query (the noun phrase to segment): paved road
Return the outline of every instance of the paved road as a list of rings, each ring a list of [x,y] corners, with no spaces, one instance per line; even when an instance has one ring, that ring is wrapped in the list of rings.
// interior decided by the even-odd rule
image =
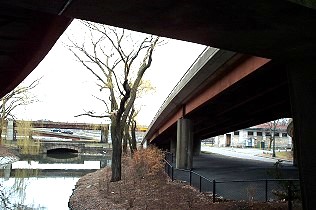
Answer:
[[[217,153],[203,154],[194,158],[193,163],[193,171],[211,180],[221,181],[225,181],[225,183],[216,184],[216,193],[230,199],[248,199],[249,194],[255,194],[255,197],[260,200],[265,200],[265,181],[249,182],[228,182],[226,181],[239,180],[247,180],[270,179],[275,178],[269,175],[269,171],[274,171],[274,164],[277,160],[267,160],[266,158],[258,160],[256,158],[252,159],[251,158],[256,151],[250,153],[252,154],[245,155],[249,159],[239,158],[243,155],[235,156],[237,155],[225,156]],[[298,172],[297,168],[288,163],[282,165],[282,174],[284,174],[284,178],[298,179]],[[174,175],[176,179],[183,180],[189,182],[189,172],[175,170]],[[202,179],[202,191],[212,191],[213,184]],[[193,174],[191,178],[193,185],[199,188],[199,184],[200,180],[198,176]],[[269,198],[273,196],[270,191],[274,188],[276,188],[278,183],[272,182],[268,183]]]
[[[241,148],[221,147],[215,147],[205,146],[203,144],[201,150],[205,152],[209,152],[219,154],[223,154],[221,155],[232,157],[244,159],[256,160],[260,161],[267,162],[275,163],[277,160],[276,158],[272,158],[264,157],[262,156],[264,152],[266,153],[269,151],[252,148]],[[291,161],[283,161],[283,164],[293,164],[293,162]]]

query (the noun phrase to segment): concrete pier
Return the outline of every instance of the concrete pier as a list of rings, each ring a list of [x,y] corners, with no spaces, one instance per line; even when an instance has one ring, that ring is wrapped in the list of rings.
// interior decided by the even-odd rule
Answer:
[[[181,169],[190,169],[192,168],[193,160],[193,135],[191,121],[187,119],[182,118],[178,120],[177,125],[177,141],[176,162],[176,168]]]

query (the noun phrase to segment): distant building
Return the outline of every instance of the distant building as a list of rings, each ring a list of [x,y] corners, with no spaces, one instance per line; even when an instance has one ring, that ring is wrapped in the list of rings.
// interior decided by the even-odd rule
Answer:
[[[242,147],[240,148],[247,147],[260,148],[264,149],[269,147],[270,138],[273,133],[267,124],[261,124],[259,125],[248,128],[227,133],[223,135],[216,136],[214,139],[214,146],[223,147]],[[292,148],[292,139],[287,133],[287,125],[278,125],[275,132],[275,145],[277,149]]]

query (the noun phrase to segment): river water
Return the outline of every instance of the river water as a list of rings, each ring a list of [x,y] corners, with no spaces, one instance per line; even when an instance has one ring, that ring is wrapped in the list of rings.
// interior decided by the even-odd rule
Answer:
[[[64,210],[68,210],[68,202],[76,183],[81,176],[111,164],[111,157],[102,155],[84,155],[73,153],[68,154],[45,154],[34,156],[27,156],[21,157],[19,161],[2,166],[0,170],[0,209],[27,209]]]

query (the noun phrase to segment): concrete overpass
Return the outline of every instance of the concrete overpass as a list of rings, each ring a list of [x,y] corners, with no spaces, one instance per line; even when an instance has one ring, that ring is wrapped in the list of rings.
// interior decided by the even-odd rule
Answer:
[[[86,123],[62,122],[44,121],[38,120],[40,121],[29,121],[30,125],[34,128],[50,128],[55,129],[53,128],[64,129],[70,129],[91,130],[100,130],[101,134],[101,137],[100,142],[108,143],[108,135],[109,125],[107,124],[98,124]],[[33,130],[33,135],[41,136],[56,137],[65,138],[75,140],[96,140],[88,136],[83,135],[72,134],[61,132],[54,132],[42,130]],[[8,126],[6,139],[9,140],[13,140],[14,138],[14,134],[15,132],[13,131],[17,125],[21,122],[21,121],[16,120],[18,121],[14,121],[13,126],[10,126],[11,122],[9,120],[8,122]],[[27,123],[26,121],[22,121],[23,122],[21,123]]]
[[[314,158],[316,147],[316,133],[314,133],[316,113],[314,109],[315,104],[316,80],[314,70],[316,66],[315,51],[316,43],[316,7],[314,1],[284,0],[260,0],[256,1],[248,0],[237,2],[229,0],[225,1],[170,1],[160,0],[152,2],[142,0],[138,1],[96,0],[65,0],[51,1],[47,0],[37,1],[33,0],[27,1],[12,0],[1,3],[0,10],[0,98],[20,83],[37,65],[45,56],[58,38],[67,27],[73,18],[79,18],[158,35],[199,43],[218,48],[271,59],[276,66],[280,65],[283,68],[271,68],[280,76],[286,71],[291,111],[294,121],[294,133],[298,148],[300,174],[305,209],[312,209],[316,204],[316,185],[314,181],[316,174],[316,162]],[[212,115],[214,121],[221,120],[217,115]],[[223,111],[218,104],[219,113]]]
[[[228,132],[282,117],[291,117],[291,109],[289,99],[289,92],[285,69],[276,71],[280,66],[269,59],[246,55],[214,48],[208,48],[202,53],[171,93],[159,110],[148,129],[144,140],[161,145],[165,142],[169,142],[171,138],[176,136],[176,124],[179,119],[184,118],[188,118],[193,122],[194,140],[200,140]],[[262,78],[269,78],[268,82]]]
[[[34,139],[36,135],[37,137],[37,138],[48,137],[54,137],[63,139],[67,139],[70,141],[77,141],[98,142],[103,143],[102,139],[104,139],[108,136],[104,136],[104,135],[101,131],[101,139],[95,139],[95,138],[84,135],[73,134],[69,134],[60,132],[42,131],[38,130],[33,130],[32,132],[32,136]],[[38,137],[39,135],[41,137]]]
[[[107,124],[97,124],[87,123],[61,122],[43,121],[32,121],[31,124],[33,128],[53,128],[68,129],[72,129],[91,130],[104,130],[102,129],[108,130],[109,125]]]
[[[171,93],[162,106],[149,127],[145,137],[145,141],[159,146],[177,153],[177,167],[190,169],[192,166],[192,152],[199,154],[201,142],[201,140],[231,131],[237,130],[276,119],[286,117],[292,117],[289,92],[286,71],[280,64],[273,62],[273,60],[212,48],[207,48],[199,57]],[[182,123],[190,123],[182,128]],[[183,159],[179,154],[184,153]]]

